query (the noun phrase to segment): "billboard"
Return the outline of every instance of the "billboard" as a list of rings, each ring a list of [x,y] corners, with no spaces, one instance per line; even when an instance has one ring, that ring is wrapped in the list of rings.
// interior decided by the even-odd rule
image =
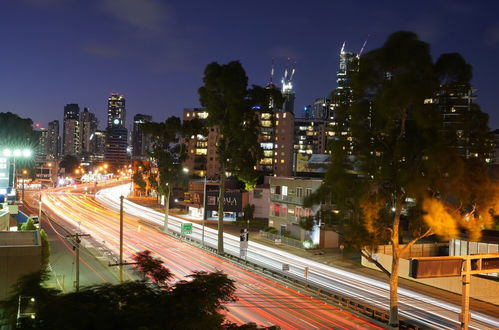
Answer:
[[[8,188],[9,186],[9,169],[9,158],[5,157],[0,157],[0,188]]]
[[[225,192],[224,199],[224,211],[229,212],[243,212],[242,201],[242,192]],[[218,209],[219,191],[206,191],[206,211],[217,211]]]

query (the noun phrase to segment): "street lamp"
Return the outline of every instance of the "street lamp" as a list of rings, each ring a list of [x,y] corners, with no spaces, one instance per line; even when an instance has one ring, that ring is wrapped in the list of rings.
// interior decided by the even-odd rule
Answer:
[[[26,174],[28,173],[26,169],[23,169],[22,172],[23,176],[22,187],[22,202],[24,205],[24,194],[25,186]]]
[[[204,241],[205,233],[205,221],[207,213],[206,212],[206,195],[207,177],[207,173],[205,173],[204,180],[203,204],[202,219],[202,245],[203,249],[205,245]]]
[[[13,157],[13,174],[14,174],[12,187],[17,188],[16,171],[16,158],[27,158],[31,157],[32,153],[33,152],[29,149],[21,149],[17,148],[12,150],[13,149],[6,147],[8,148],[4,148],[1,152],[4,157],[9,158]],[[24,197],[23,200],[24,202]]]
[[[32,319],[35,319],[37,313],[33,312],[21,312],[21,302],[23,299],[25,300],[29,299],[28,306],[29,308],[30,306],[33,311],[34,309],[35,298],[34,297],[30,297],[24,296],[19,295],[18,300],[18,308],[16,322],[16,326],[19,327],[22,325],[22,320],[21,318],[28,316]]]

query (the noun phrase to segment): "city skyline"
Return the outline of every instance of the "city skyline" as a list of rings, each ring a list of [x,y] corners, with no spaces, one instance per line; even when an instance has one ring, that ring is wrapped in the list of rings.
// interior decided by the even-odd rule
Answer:
[[[459,52],[474,68],[473,86],[478,89],[477,103],[491,116],[490,127],[495,130],[499,125],[498,101],[495,97],[495,78],[499,73],[495,60],[499,51],[499,27],[493,24],[476,24],[480,22],[493,22],[492,16],[499,4],[472,4],[462,1],[450,3],[425,1],[417,5],[398,4],[390,1],[382,5],[359,1],[352,3],[319,3],[304,7],[295,1],[266,4],[260,7],[242,3],[197,4],[193,6],[174,2],[154,1],[127,1],[118,6],[112,1],[90,1],[83,4],[75,0],[25,1],[1,4],[2,12],[9,13],[0,26],[5,33],[0,68],[9,80],[0,80],[0,112],[9,111],[31,119],[45,127],[49,121],[62,119],[64,104],[76,103],[96,114],[101,124],[106,122],[106,98],[113,92],[126,96],[129,118],[138,113],[153,115],[153,121],[161,121],[172,115],[180,117],[184,108],[199,107],[197,89],[201,86],[204,67],[213,60],[222,63],[239,59],[246,70],[250,84],[265,85],[269,80],[272,57],[276,59],[275,83],[280,81],[288,56],[297,61],[297,71],[294,79],[296,96],[295,107],[298,117],[306,105],[313,104],[315,98],[324,97],[335,88],[340,48],[345,40],[347,50],[358,52],[367,37],[366,51],[379,47],[390,33],[399,30],[412,30],[431,45],[434,58],[445,52]],[[30,98],[24,98],[26,90],[30,90]]]

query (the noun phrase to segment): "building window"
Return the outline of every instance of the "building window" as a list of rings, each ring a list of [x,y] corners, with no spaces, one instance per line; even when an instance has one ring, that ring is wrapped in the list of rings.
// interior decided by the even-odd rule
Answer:
[[[311,195],[312,191],[312,189],[310,188],[306,188],[305,192],[305,196],[307,197]]]
[[[286,186],[282,186],[282,194],[283,196],[287,196],[288,194],[288,187]]]
[[[281,186],[275,186],[275,191],[274,193],[278,195],[282,194],[281,193]]]
[[[310,217],[312,216],[312,212],[311,209],[307,208],[305,208],[305,217]]]
[[[287,217],[287,204],[281,204],[280,210],[279,215],[280,213],[280,217]]]
[[[298,218],[302,216],[303,216],[303,211],[302,207],[297,207],[299,206],[295,207],[295,216]]]
[[[255,189],[253,192],[253,197],[256,199],[261,199],[263,194],[262,195],[262,190]]]
[[[273,214],[271,215],[276,216],[277,216],[278,218],[280,209],[280,204],[274,204],[273,207]]]
[[[303,195],[303,191],[302,187],[297,187],[296,190],[296,196],[298,197],[302,197]]]

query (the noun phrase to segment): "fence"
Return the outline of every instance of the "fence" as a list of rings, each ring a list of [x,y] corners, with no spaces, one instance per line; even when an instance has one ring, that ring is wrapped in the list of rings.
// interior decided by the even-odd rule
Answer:
[[[302,241],[295,239],[283,236],[278,234],[274,234],[260,230],[259,234],[261,238],[264,238],[270,240],[275,243],[278,244],[282,244],[299,248],[303,249],[304,248],[303,243]]]
[[[406,259],[418,257],[436,256],[440,255],[439,253],[442,248],[448,247],[448,243],[426,243],[422,244],[416,244],[409,248],[407,252],[401,255],[401,257]],[[389,255],[393,254],[391,245],[379,245],[377,252],[378,253]],[[402,248],[406,245],[400,243],[400,248]]]

